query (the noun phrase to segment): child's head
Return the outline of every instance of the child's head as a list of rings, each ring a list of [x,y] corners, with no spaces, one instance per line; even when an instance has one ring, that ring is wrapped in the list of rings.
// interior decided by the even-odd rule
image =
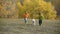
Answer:
[[[38,14],[41,15],[41,13]]]

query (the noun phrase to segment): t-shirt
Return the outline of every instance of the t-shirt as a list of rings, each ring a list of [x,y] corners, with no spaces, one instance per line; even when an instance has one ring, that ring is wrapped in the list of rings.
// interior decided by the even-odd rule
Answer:
[[[39,16],[39,19],[42,20],[43,18],[43,16]]]
[[[29,14],[27,12],[25,15],[24,13],[24,18],[28,18],[29,16]]]
[[[31,20],[35,22],[35,19],[33,19]]]

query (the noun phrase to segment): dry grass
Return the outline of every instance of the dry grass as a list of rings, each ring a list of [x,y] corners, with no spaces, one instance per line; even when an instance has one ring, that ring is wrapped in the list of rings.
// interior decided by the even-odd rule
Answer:
[[[38,20],[36,20],[36,25],[34,26],[31,21],[31,20],[30,18],[27,24],[25,24],[23,19],[0,19],[0,34],[60,34],[60,20],[52,20],[54,21],[50,20],[43,20],[43,22],[41,26],[38,25]]]

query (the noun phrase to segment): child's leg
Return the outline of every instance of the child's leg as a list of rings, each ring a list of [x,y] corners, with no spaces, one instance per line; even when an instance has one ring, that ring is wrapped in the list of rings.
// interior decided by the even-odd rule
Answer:
[[[35,25],[35,21],[33,21],[34,26]]]
[[[39,26],[40,24],[40,19],[39,21]]]
[[[27,18],[24,19],[26,25],[27,22]]]
[[[34,25],[36,25],[35,22],[34,20]]]
[[[42,19],[40,24],[41,26],[42,23]]]

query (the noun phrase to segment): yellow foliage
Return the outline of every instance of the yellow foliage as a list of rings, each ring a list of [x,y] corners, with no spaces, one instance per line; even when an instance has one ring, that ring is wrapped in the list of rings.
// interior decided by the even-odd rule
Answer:
[[[18,1],[17,6],[21,8],[22,6],[20,2],[19,3]]]
[[[51,2],[46,2],[42,0],[26,0],[23,2],[23,6],[22,6],[23,8],[21,8],[21,6],[20,6],[20,12],[22,12],[22,13],[20,13],[20,15],[23,13],[21,10],[24,10],[24,11],[26,10],[27,11],[29,12],[30,15],[30,17],[33,17],[33,16],[31,16],[31,15],[35,15],[35,18],[37,18],[38,17],[38,14],[36,13],[41,12],[43,16],[45,19],[54,19],[56,17],[56,10],[54,9],[54,6],[51,4]],[[21,4],[20,5],[21,5]]]

